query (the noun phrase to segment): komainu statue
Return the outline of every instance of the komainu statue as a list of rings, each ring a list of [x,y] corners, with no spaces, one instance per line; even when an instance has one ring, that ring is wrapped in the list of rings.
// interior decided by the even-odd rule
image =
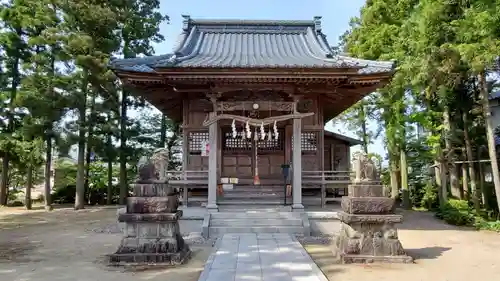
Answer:
[[[148,158],[145,156],[141,157],[138,163],[139,176],[139,180],[167,180],[167,171],[169,159],[169,152],[167,148],[159,148],[155,150],[150,158]]]
[[[365,153],[363,152],[358,152],[353,155],[354,157],[354,161],[353,166],[355,173],[355,178],[354,182],[370,181],[374,181],[376,178],[376,169],[374,164],[370,157]]]

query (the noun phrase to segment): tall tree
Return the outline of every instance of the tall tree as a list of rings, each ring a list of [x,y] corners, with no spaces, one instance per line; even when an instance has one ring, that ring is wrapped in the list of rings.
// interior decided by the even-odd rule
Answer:
[[[8,109],[2,112],[6,121],[5,125],[5,129],[0,136],[0,150],[2,158],[2,170],[0,186],[0,205],[7,205],[8,186],[9,178],[8,180],[9,163],[12,156],[12,152],[15,145],[12,137],[16,128],[16,124],[19,120],[16,115],[16,106],[18,95],[18,90],[22,77],[21,68],[22,64],[30,55],[25,38],[25,32],[27,25],[28,19],[33,16],[32,10],[29,9],[30,0],[13,0],[0,3],[0,22],[2,22],[2,28],[0,31],[0,47],[3,51],[5,68],[3,73],[4,79],[8,86],[6,87],[9,93],[8,98]]]
[[[45,185],[44,194],[46,210],[51,210],[51,176],[54,141],[59,137],[54,128],[55,123],[59,122],[65,114],[68,106],[68,101],[65,95],[66,87],[68,80],[65,76],[65,71],[57,67],[57,64],[66,63],[69,58],[62,47],[66,38],[60,27],[62,18],[58,15],[59,9],[55,1],[49,0],[34,1],[31,7],[35,12],[35,16],[30,19],[28,34],[29,38],[28,43],[33,55],[24,70],[27,74],[22,83],[23,96],[22,104],[37,122],[32,128],[35,132],[35,136],[45,140]]]
[[[72,1],[67,1],[63,7],[64,15],[64,25],[69,35],[67,46],[68,51],[75,59],[74,61],[79,70],[74,74],[78,90],[74,91],[75,103],[78,113],[78,163],[75,204],[75,209],[80,209],[84,208],[85,187],[85,151],[87,127],[87,105],[89,92],[95,89],[101,89],[103,82],[103,77],[108,78],[104,75],[107,71],[106,66],[112,53],[118,50],[120,43],[115,32],[118,27],[117,15],[115,11],[108,1],[95,0],[90,2]]]
[[[160,25],[163,21],[168,20],[167,16],[163,15],[159,12],[160,0],[123,0],[119,8],[120,12],[119,21],[119,29],[122,41],[122,53],[125,58],[133,58],[139,55],[152,55],[154,52],[152,43],[164,41],[163,37],[159,32]],[[126,165],[128,156],[127,141],[129,133],[127,129],[129,123],[127,114],[129,106],[132,100],[128,91],[123,88],[121,100],[120,139],[120,204],[124,204],[128,194],[127,171]]]
[[[498,57],[500,53],[500,16],[500,1],[496,0],[477,0],[475,1],[470,1],[464,10],[464,16],[454,21],[453,25],[458,38],[456,48],[470,67],[471,73],[477,77],[483,111],[485,118],[488,148],[490,158],[494,184],[498,207],[500,208],[500,177],[494,135],[494,130],[490,116],[489,93],[487,82],[487,73],[498,66]]]
[[[377,98],[376,93],[366,97],[334,119],[334,123],[342,123],[343,125],[347,125],[346,127],[349,132],[354,133],[357,138],[363,140],[363,151],[369,154],[368,147],[373,141],[379,137],[382,128],[379,126],[374,130],[370,128],[370,121],[379,119],[378,116],[378,111],[375,103]]]

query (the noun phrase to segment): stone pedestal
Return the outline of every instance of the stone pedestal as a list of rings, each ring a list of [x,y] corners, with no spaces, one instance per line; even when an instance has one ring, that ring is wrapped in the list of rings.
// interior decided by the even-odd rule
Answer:
[[[402,216],[394,214],[394,199],[383,197],[383,187],[379,182],[353,184],[348,187],[348,196],[343,197],[341,202],[342,210],[339,214],[339,218],[341,221],[341,229],[333,250],[342,263],[361,263],[384,262],[410,263],[414,260],[406,254],[398,238],[397,230],[395,224],[402,222]]]
[[[187,260],[191,253],[189,247],[183,239],[180,232],[178,220],[182,215],[182,211],[178,210],[179,202],[177,194],[172,187],[165,183],[154,180],[149,182],[143,182],[133,185],[135,197],[127,198],[126,212],[118,212],[118,221],[124,224],[124,236],[116,253],[109,255],[109,262],[113,265],[174,265],[181,264]]]

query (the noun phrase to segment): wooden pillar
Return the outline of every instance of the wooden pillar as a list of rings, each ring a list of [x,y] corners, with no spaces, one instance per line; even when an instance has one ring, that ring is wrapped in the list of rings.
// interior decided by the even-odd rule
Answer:
[[[297,211],[301,211],[305,208],[302,204],[302,167],[301,134],[301,119],[297,118],[293,120],[293,143],[294,141],[292,156],[293,182],[292,181],[293,193],[293,202],[292,209]]]
[[[335,152],[336,146],[335,148],[335,143],[332,143],[330,146],[330,159],[331,163],[330,170],[333,171],[337,170],[335,166]]]
[[[209,152],[208,183],[208,200],[206,208],[210,211],[218,211],[218,208],[216,200],[217,196],[217,171],[218,165],[217,161],[218,155],[218,122],[215,122],[209,126],[209,142],[210,148]],[[210,112],[210,118],[215,117],[216,112]]]
[[[183,155],[182,156],[183,160],[182,162],[183,180],[187,179],[186,171],[188,170],[189,152],[189,140],[188,136],[189,132],[187,129],[183,128],[182,130],[183,138],[182,151]],[[188,193],[189,191],[187,185],[183,185],[182,188],[183,199],[182,197],[184,207],[188,207]]]
[[[326,187],[324,183],[325,179],[325,172],[324,174],[325,169],[325,165],[324,161],[325,155],[325,150],[324,133],[324,129],[322,129],[319,133],[319,145],[318,149],[319,157],[320,168],[322,177],[321,192],[321,208],[325,208],[326,194]]]
[[[189,100],[183,100],[183,105],[182,109],[183,113],[182,132],[183,139],[182,142],[182,162],[183,180],[187,179],[186,171],[188,170],[189,164],[189,132],[186,128],[189,123],[189,117],[188,113],[189,107]],[[182,185],[182,194],[183,206],[188,208],[188,201],[189,191],[187,185]]]
[[[292,143],[291,145],[292,139],[292,133],[293,129],[292,126],[291,126],[287,124],[285,127],[284,134],[284,140],[285,152],[284,161],[287,165],[288,164],[291,162],[291,157]]]

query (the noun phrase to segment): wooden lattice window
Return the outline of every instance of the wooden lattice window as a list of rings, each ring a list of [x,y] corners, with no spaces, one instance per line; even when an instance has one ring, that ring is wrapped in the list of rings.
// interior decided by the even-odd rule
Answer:
[[[192,154],[201,154],[202,144],[204,141],[208,141],[209,139],[209,133],[205,131],[203,132],[189,132],[188,139],[188,143],[189,153]]]
[[[303,152],[313,152],[317,151],[318,145],[318,132],[302,132],[301,135],[301,148]],[[293,143],[294,145],[293,137],[292,135],[292,150],[293,148]]]
[[[263,151],[264,152],[274,152],[283,151],[284,149],[284,130],[280,129],[278,129],[279,136],[277,140],[273,137],[270,141],[266,136],[266,140],[259,140],[257,144],[258,150],[259,152]]]
[[[224,131],[223,149],[224,151],[235,152],[250,151],[252,147],[251,140],[242,137],[241,132],[238,132],[238,136],[234,139],[231,131],[226,131],[225,133]]]

